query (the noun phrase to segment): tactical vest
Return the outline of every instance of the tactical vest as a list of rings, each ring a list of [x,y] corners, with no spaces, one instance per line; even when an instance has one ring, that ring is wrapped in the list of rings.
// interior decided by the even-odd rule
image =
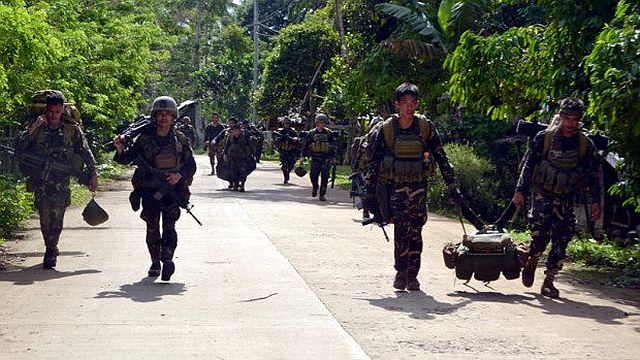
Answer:
[[[239,137],[234,139],[234,138],[230,133],[226,143],[225,149],[227,154],[230,159],[243,159],[251,155],[251,151],[250,144],[246,137],[242,135]]]
[[[426,163],[424,159],[424,145],[431,137],[428,121],[423,115],[414,116],[414,123],[411,128],[415,129],[415,123],[418,122],[419,134],[399,134],[398,119],[396,114],[382,123],[382,131],[384,136],[385,146],[387,150],[380,165],[378,173],[381,180],[400,182],[416,182],[423,181],[431,175],[434,163]]]
[[[284,128],[277,131],[281,134],[282,134],[280,141],[278,143],[278,148],[280,151],[284,151],[286,152],[291,151],[295,149],[295,145],[291,139],[291,135],[289,134],[284,134],[285,130]],[[283,138],[286,137],[286,140],[283,141],[282,138]]]
[[[66,160],[70,161],[73,157],[75,132],[80,130],[76,125],[66,121],[61,121],[60,129],[54,130],[47,129],[46,126],[37,129],[34,136],[35,138],[34,142],[37,148],[37,151],[48,157],[60,160]],[[53,133],[56,131],[62,131],[62,144],[57,145],[50,142],[52,141],[47,141],[47,132]]]
[[[554,142],[560,134],[559,127],[555,126],[546,130],[544,134],[544,140],[540,163],[534,168],[533,172],[532,185],[535,191],[554,196],[560,196],[575,192],[580,187],[584,174],[584,169],[580,164],[587,150],[588,139],[582,132],[578,132],[579,145],[577,149],[562,150],[554,147]]]
[[[152,136],[150,137],[144,142],[143,147],[145,158],[153,160],[154,167],[159,170],[169,173],[178,172],[182,166],[181,160],[184,149],[184,146],[188,146],[188,140],[182,133],[176,132],[175,134],[171,134],[173,141],[167,146],[161,146],[154,141]]]
[[[311,153],[315,155],[320,155],[329,153],[330,149],[329,136],[329,132],[321,134],[313,132],[312,142],[310,146]]]

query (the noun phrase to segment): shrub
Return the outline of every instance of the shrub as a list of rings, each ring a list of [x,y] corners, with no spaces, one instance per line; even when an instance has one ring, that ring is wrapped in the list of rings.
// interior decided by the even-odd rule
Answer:
[[[20,227],[21,223],[29,217],[33,212],[33,198],[32,194],[27,192],[24,184],[14,179],[0,175],[0,238],[4,238],[9,236]]]
[[[454,167],[455,175],[462,193],[468,204],[486,221],[493,221],[497,219],[505,205],[506,201],[499,198],[500,180],[496,178],[494,165],[488,160],[477,155],[470,145],[449,143],[444,146],[449,159]],[[430,179],[429,196],[428,202],[431,209],[451,216],[455,211],[450,202],[448,189],[441,176],[438,174]]]

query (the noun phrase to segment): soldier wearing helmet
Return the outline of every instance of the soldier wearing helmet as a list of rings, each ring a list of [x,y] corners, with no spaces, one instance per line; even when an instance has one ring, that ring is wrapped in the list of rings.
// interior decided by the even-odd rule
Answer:
[[[566,248],[575,232],[574,197],[581,189],[583,184],[587,185],[592,200],[591,209],[591,216],[595,221],[600,217],[601,211],[600,202],[601,186],[597,171],[596,150],[594,144],[579,128],[584,112],[584,103],[578,98],[565,98],[560,103],[560,111],[555,116],[551,126],[536,135],[526,158],[518,181],[513,199],[514,204],[519,207],[524,206],[524,196],[531,194],[531,208],[528,213],[529,224],[532,240],[528,259],[522,271],[522,282],[525,287],[531,287],[534,282],[535,273],[539,259],[551,241],[552,247],[547,258],[545,276],[541,289],[541,295],[553,298],[559,297],[559,291],[554,284],[555,277],[562,268],[562,262],[566,257]]]
[[[124,164],[128,164],[140,157],[163,176],[165,181],[175,188],[176,193],[188,200],[190,194],[188,187],[191,183],[196,170],[196,166],[189,140],[180,132],[175,130],[174,125],[178,115],[176,100],[168,96],[162,96],[155,99],[153,103],[151,116],[155,124],[154,131],[139,135],[131,148],[124,149],[124,138],[120,136],[113,139],[116,150],[115,161]],[[173,258],[177,243],[177,234],[174,226],[180,215],[180,208],[175,202],[167,196],[163,196],[158,199],[158,190],[152,187],[154,174],[146,171],[138,166],[132,180],[135,189],[141,194],[142,210],[140,216],[147,224],[146,241],[152,264],[148,271],[149,277],[156,277],[162,275],[162,280],[166,281],[170,279],[175,270]],[[160,227],[160,220],[162,216],[162,233]]]
[[[299,141],[297,132],[291,125],[291,120],[286,117],[283,121],[283,127],[274,132],[275,138],[275,144],[279,153],[281,162],[281,168],[284,178],[284,184],[288,184],[290,178],[290,174],[294,167],[297,156],[299,152]]]
[[[326,193],[331,165],[335,162],[335,136],[333,132],[327,128],[328,118],[326,114],[318,113],[315,118],[315,128],[307,133],[300,158],[301,165],[304,161],[304,157],[307,155],[311,156],[311,166],[310,177],[312,185],[312,197],[317,196],[319,191],[319,201],[326,201]]]

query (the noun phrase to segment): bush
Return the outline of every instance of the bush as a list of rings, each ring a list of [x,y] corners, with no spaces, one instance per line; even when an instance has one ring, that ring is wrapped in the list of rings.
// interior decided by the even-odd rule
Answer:
[[[33,197],[31,193],[26,192],[26,188],[24,184],[14,179],[0,175],[0,238],[5,238],[13,234],[20,226],[23,221],[30,217],[33,212]]]
[[[615,284],[624,285],[636,285],[640,284],[640,264],[638,261],[640,258],[640,244],[636,244],[626,247],[616,242],[606,239],[600,242],[596,242],[589,239],[576,238],[568,244],[567,252],[575,262],[579,264],[598,268],[611,273],[611,282]]]
[[[454,167],[456,178],[459,184],[460,190],[468,204],[486,221],[496,221],[506,204],[505,200],[499,198],[500,181],[496,178],[494,165],[488,160],[477,155],[470,145],[449,143],[444,146],[449,159]],[[448,189],[441,176],[438,174],[430,179],[429,196],[429,205],[432,210],[449,215],[454,215],[454,210],[450,202]]]

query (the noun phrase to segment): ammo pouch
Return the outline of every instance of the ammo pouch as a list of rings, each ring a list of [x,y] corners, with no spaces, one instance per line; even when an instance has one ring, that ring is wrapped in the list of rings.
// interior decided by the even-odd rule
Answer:
[[[455,244],[451,243],[446,244],[443,250],[443,256],[446,266],[450,268],[455,268],[456,278],[469,281],[473,276],[476,280],[488,282],[497,280],[502,272],[505,278],[509,280],[519,278],[521,265],[520,265],[516,246],[512,241],[508,234],[495,231],[485,231],[483,230],[464,237],[463,242]]]
[[[423,145],[418,136],[412,135],[404,135],[395,137],[393,146],[390,152],[384,156],[383,160],[380,167],[380,176],[384,179],[391,180],[395,182],[416,182],[424,180],[428,175],[423,159]]]
[[[579,187],[581,183],[582,171],[582,167],[568,168],[560,168],[555,166],[545,159],[540,162],[534,169],[533,174],[532,184],[535,190],[548,194],[555,195],[565,195],[576,191]]]
[[[317,154],[325,154],[329,152],[329,142],[328,135],[326,134],[314,134],[313,137],[313,141],[310,146],[310,149],[312,153]]]
[[[279,149],[282,151],[290,151],[294,149],[294,145],[290,142],[284,142],[280,144]]]

